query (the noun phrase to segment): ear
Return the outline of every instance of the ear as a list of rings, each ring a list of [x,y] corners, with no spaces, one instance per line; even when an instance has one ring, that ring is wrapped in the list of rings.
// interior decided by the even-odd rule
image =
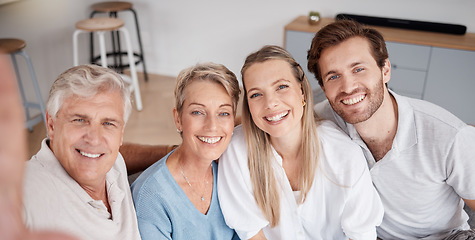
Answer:
[[[125,128],[125,124],[122,128],[121,135],[120,145],[118,146],[122,146],[123,144],[123,140]]]
[[[175,107],[174,109],[173,107],[173,112],[174,120],[177,130],[181,131],[183,130],[181,120],[180,115]]]
[[[53,140],[54,136],[54,132],[55,120],[54,121],[53,116],[50,115],[48,111],[46,111],[46,119],[47,133],[50,140]]]
[[[389,59],[387,59],[385,60],[385,64],[382,68],[382,71],[383,83],[385,83],[389,82],[391,75],[391,65]]]

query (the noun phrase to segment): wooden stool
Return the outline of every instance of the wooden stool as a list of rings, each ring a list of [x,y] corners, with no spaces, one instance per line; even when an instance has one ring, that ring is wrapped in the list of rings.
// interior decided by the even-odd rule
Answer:
[[[77,38],[80,33],[95,33],[99,36],[101,66],[108,68],[105,40],[104,34],[109,31],[115,31],[122,32],[124,36],[127,50],[127,54],[129,63],[133,63],[134,59],[129,35],[128,31],[123,27],[124,23],[122,20],[115,18],[93,18],[89,19],[83,20],[76,23],[76,29],[73,35],[73,48],[74,66],[79,65],[78,60],[78,47]],[[123,79],[130,84],[131,91],[134,92],[136,106],[138,111],[142,111],[142,104],[140,90],[138,82],[136,69],[134,64],[130,64],[130,68],[131,80],[127,75],[122,75]]]
[[[24,40],[18,39],[12,39],[6,38],[4,39],[0,39],[0,47],[1,51],[10,54],[13,63],[17,78],[19,88],[24,108],[25,108],[26,123],[26,127],[31,131],[33,130],[33,126],[37,125],[42,119],[46,128],[45,108],[43,102],[39,85],[34,71],[33,66],[29,57],[23,49],[27,46]],[[26,61],[28,68],[30,77],[34,87],[37,102],[31,102],[27,100],[24,90],[19,69],[17,63],[15,55],[20,55],[24,57]],[[29,110],[31,108],[36,108],[40,110],[41,114],[31,118]]]
[[[133,62],[136,64],[142,62],[143,66],[143,71],[145,80],[148,81],[148,75],[146,69],[142,44],[140,30],[137,16],[136,12],[132,7],[132,3],[128,2],[116,1],[112,1],[108,2],[102,2],[94,4],[90,7],[94,10],[90,15],[90,18],[93,18],[95,14],[100,13],[109,13],[109,17],[113,18],[117,18],[118,12],[121,11],[131,11],[134,17],[137,35],[140,51],[140,53],[134,53],[134,56],[138,57],[139,61]],[[128,66],[127,64],[123,64],[121,56],[126,53],[121,51],[120,41],[120,37],[118,32],[111,32],[112,47],[112,51],[106,55],[114,57],[114,63],[113,67],[119,69],[122,73],[124,68]],[[90,38],[90,60],[92,64],[97,61],[99,57],[94,57],[94,43],[93,38],[91,33]]]

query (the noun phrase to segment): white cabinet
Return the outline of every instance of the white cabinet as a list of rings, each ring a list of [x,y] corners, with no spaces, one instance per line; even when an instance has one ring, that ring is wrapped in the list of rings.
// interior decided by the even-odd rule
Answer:
[[[423,99],[434,103],[450,111],[465,122],[469,124],[475,125],[475,51],[471,51],[432,47],[432,49],[430,65],[427,78],[428,80],[426,85]]]
[[[448,110],[465,122],[471,124],[475,124],[475,107],[471,107],[475,102],[475,51],[460,50],[417,45],[388,42],[387,46],[389,54],[389,58],[392,66],[391,79],[388,84],[389,88],[402,95],[422,99],[436,104]]]
[[[313,91],[314,103],[320,102],[326,99],[325,95],[321,89],[316,78],[315,78],[313,74],[308,71],[307,64],[307,53],[310,48],[311,43],[314,36],[314,33],[305,32],[288,30],[285,33],[285,44],[284,48],[289,52],[302,67],[309,81]]]
[[[423,95],[429,63],[431,47],[426,46],[405,44],[390,42],[386,42],[387,46],[391,68],[391,79],[388,83],[389,88],[402,95],[420,99],[423,99]]]

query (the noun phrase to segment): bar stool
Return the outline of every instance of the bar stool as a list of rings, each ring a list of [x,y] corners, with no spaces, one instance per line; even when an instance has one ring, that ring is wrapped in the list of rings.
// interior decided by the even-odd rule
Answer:
[[[140,30],[136,11],[132,7],[132,3],[128,2],[118,1],[112,1],[108,2],[100,2],[92,5],[91,7],[93,10],[90,15],[90,18],[93,18],[95,14],[100,13],[109,13],[109,17],[113,18],[117,18],[118,12],[121,11],[131,11],[134,17],[138,41],[139,45],[140,53],[134,53],[134,56],[138,57],[138,61],[133,62],[136,64],[142,63],[143,67],[144,79],[148,82],[148,75],[146,69],[141,38]],[[121,51],[120,41],[120,37],[117,31],[111,32],[112,48],[112,52],[108,53],[107,52],[107,56],[113,56],[114,62],[113,68],[120,69],[120,72],[123,72],[124,68],[128,66],[128,64],[122,64],[122,56],[126,53]],[[95,63],[100,58],[94,56],[94,45],[93,36],[91,33],[90,38],[90,59],[91,63]]]
[[[33,127],[41,121],[43,121],[46,127],[45,109],[41,95],[40,88],[33,67],[31,60],[24,50],[26,44],[24,40],[18,39],[9,38],[0,39],[0,49],[6,53],[10,54],[14,67],[16,74],[21,97],[25,111],[26,121],[26,126],[31,132],[33,129]],[[24,57],[26,61],[28,68],[30,77],[33,84],[34,89],[36,96],[36,103],[27,100],[25,95],[24,88],[22,82],[20,73],[16,59],[15,55],[20,55]],[[34,117],[30,116],[29,108],[35,108],[40,110],[41,114]]]
[[[104,36],[106,32],[111,31],[115,31],[122,32],[124,36],[127,50],[128,62],[133,63],[133,59],[134,59],[129,35],[128,31],[123,27],[124,23],[121,19],[113,18],[93,18],[89,19],[83,20],[76,23],[76,29],[73,35],[73,48],[74,66],[78,66],[78,35],[81,33],[96,33],[99,38],[101,66],[108,68],[106,49],[105,40]],[[140,91],[135,64],[134,64],[130,64],[130,69],[131,79],[125,75],[121,75],[126,82],[130,84],[131,91],[134,92],[136,106],[138,111],[142,111],[142,103]]]

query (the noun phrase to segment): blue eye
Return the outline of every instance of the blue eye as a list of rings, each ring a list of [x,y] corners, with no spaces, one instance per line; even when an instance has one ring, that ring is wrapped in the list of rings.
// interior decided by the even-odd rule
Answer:
[[[86,121],[83,119],[74,119],[71,121],[80,123]]]
[[[222,112],[224,113],[220,113],[219,116],[228,116],[231,114],[227,112]]]
[[[327,79],[330,80],[334,80],[340,77],[339,75],[334,75],[332,76],[331,76]]]
[[[191,114],[194,115],[199,115],[202,113],[199,111],[192,111]]]
[[[104,125],[111,126],[115,126],[113,123],[109,122],[104,122]]]
[[[288,85],[279,85],[278,89],[283,89],[288,88]]]
[[[251,99],[262,95],[258,93],[255,93],[251,95],[250,95],[249,99],[250,97]]]
[[[364,70],[364,68],[359,68],[355,69],[355,72],[360,72]]]

